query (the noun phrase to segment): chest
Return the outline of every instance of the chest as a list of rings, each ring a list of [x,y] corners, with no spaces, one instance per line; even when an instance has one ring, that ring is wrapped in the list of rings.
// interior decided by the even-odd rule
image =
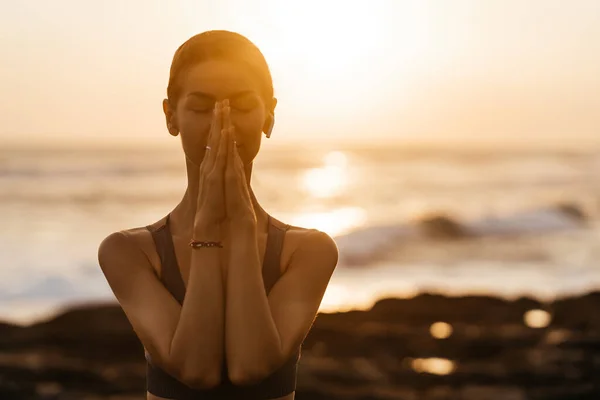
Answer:
[[[189,241],[182,238],[173,237],[173,241],[176,263],[181,275],[185,287],[187,288],[191,268],[192,252],[197,251],[205,251],[203,250],[195,250],[189,247]],[[221,254],[220,260],[222,277],[224,286],[226,284],[228,277],[229,252],[226,249],[234,250],[236,245],[239,247],[240,243],[236,243],[227,238],[223,240],[224,249],[215,250],[211,249],[206,249],[209,251],[219,251]],[[258,235],[256,245],[258,249],[261,268],[265,266],[265,255],[267,251],[268,233]],[[282,272],[286,269],[279,265],[280,272]],[[163,267],[161,262],[158,271],[161,272]]]
[[[189,238],[172,236],[173,247],[176,263],[186,288],[190,272],[192,251],[198,251],[189,247]],[[303,235],[303,231],[290,230],[284,235],[279,257],[279,263],[278,267],[281,275],[285,273],[290,263],[293,254],[302,240]],[[161,259],[150,235],[143,242],[144,251],[147,255],[153,268],[156,272],[158,276],[162,276],[162,264]],[[264,267],[265,255],[267,251],[269,236],[267,232],[258,234],[256,245],[258,249],[261,266]],[[227,277],[227,261],[226,251],[221,258],[223,278],[225,284]],[[227,243],[226,241],[225,246],[236,246],[236,243]]]

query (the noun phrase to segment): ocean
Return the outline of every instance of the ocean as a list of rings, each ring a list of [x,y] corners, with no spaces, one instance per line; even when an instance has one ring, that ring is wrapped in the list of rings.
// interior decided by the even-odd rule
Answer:
[[[379,297],[408,297],[425,291],[452,294],[481,294],[509,297],[528,295],[546,299],[600,289],[600,222],[600,153],[590,152],[407,149],[395,144],[364,147],[270,147],[262,151],[254,167],[253,186],[260,202],[273,216],[291,224],[324,230],[337,240],[341,258],[321,306],[322,312],[370,307]],[[167,214],[181,198],[186,182],[183,157],[179,149],[22,149],[0,149],[0,213],[4,222],[0,235],[0,320],[29,323],[75,303],[111,301],[115,300],[97,264],[97,249],[101,240],[113,231],[150,224]],[[464,234],[462,238],[439,236],[427,221],[432,216],[445,217]]]

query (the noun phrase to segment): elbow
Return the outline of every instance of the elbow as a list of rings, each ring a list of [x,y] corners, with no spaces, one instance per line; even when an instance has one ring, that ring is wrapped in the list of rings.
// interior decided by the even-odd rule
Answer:
[[[181,371],[177,377],[179,381],[183,383],[187,386],[193,389],[201,390],[205,390],[215,388],[221,384],[221,373],[216,371],[207,372],[191,371]]]
[[[252,385],[257,383],[263,380],[268,376],[267,372],[260,370],[255,367],[250,369],[251,368],[242,368],[237,367],[233,368],[229,368],[228,373],[229,380],[236,386],[243,386]]]
[[[166,372],[178,381],[191,388],[200,390],[213,388],[221,384],[222,380],[221,371],[217,368],[206,369],[192,368],[184,363],[180,363],[174,364],[170,362],[168,366],[163,363],[160,367]]]
[[[178,381],[191,388],[199,390],[211,389],[218,386],[222,383],[222,362],[215,357],[211,360],[206,359],[204,360],[195,359],[189,356],[181,357],[175,357],[171,355],[166,364],[162,366],[165,371]]]
[[[238,364],[228,365],[228,376],[230,381],[237,386],[243,386],[252,385],[261,382],[273,373],[277,368],[275,363],[268,364],[266,363],[261,364],[259,363],[249,363],[246,365],[242,365]]]

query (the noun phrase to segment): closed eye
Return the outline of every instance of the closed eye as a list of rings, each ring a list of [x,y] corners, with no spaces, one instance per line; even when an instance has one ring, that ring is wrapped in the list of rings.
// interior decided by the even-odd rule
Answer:
[[[185,105],[186,109],[192,112],[197,113],[203,113],[212,112],[215,106],[215,100],[211,98],[203,96],[190,96],[187,100]]]
[[[189,110],[194,113],[205,113],[212,112],[212,111],[214,107],[206,107],[202,108],[197,107],[193,108],[190,108]]]
[[[231,100],[230,103],[231,107],[239,111],[246,112],[252,111],[254,109],[259,105],[258,99],[253,95],[244,95],[244,96],[237,98]]]

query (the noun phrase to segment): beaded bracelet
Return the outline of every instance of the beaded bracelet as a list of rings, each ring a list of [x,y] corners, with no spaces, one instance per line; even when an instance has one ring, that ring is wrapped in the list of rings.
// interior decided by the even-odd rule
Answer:
[[[189,244],[189,246],[195,249],[199,248],[210,247],[214,247],[221,248],[223,247],[221,243],[222,242],[214,242],[196,241],[192,239]]]

